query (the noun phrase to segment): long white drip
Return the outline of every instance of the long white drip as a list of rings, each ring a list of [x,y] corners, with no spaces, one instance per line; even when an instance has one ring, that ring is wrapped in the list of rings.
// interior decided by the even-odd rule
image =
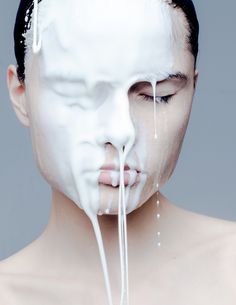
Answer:
[[[41,37],[38,26],[38,0],[34,0],[34,5],[33,14],[34,18],[33,23],[33,43],[32,50],[33,48],[33,53],[36,54],[40,51],[41,47]]]
[[[153,91],[153,103],[154,107],[153,105],[154,109],[154,138],[157,139],[157,116],[156,118],[157,112],[156,97],[156,80],[152,80],[151,82]]]
[[[113,305],[112,295],[110,282],[108,270],[106,257],[105,253],[104,246],[102,238],[101,230],[99,225],[97,215],[93,215],[89,217],[92,223],[97,241],[102,266],[105,283],[108,300],[108,304],[111,305]]]
[[[120,257],[121,279],[121,294],[120,305],[129,305],[129,288],[128,265],[128,252],[127,229],[126,206],[126,200],[124,182],[124,169],[125,159],[123,150],[121,150],[120,152],[119,150],[120,170],[120,175],[119,198],[119,202],[118,221],[119,241]]]

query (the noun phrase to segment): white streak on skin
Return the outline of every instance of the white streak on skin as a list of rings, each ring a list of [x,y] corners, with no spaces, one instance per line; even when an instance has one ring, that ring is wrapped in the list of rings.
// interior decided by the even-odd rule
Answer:
[[[34,7],[33,14],[34,18],[33,23],[33,53],[36,54],[40,52],[41,48],[41,37],[40,32],[38,26],[38,0],[34,0]]]
[[[112,206],[113,196],[111,193],[111,197],[109,201],[108,202],[108,207],[105,211],[106,214],[110,214],[111,208]]]
[[[128,214],[128,207],[130,195],[130,187],[129,184],[126,188],[125,196],[126,208],[126,214]]]
[[[156,80],[152,80],[151,84],[152,84],[153,93],[153,97],[154,113],[154,138],[157,139],[157,109],[156,94]]]
[[[162,181],[163,171],[165,168],[166,164],[166,160],[165,156],[167,155],[169,149],[168,148],[170,147],[163,147],[163,150],[162,157],[160,161],[160,168],[158,172],[158,178],[157,176],[158,182],[158,192],[160,188],[161,187],[159,186],[164,184],[164,181]],[[162,111],[163,121],[162,137],[166,135],[168,131],[168,127],[166,115],[166,108],[169,105],[164,105],[165,107],[162,107]]]
[[[133,170],[129,170],[128,172],[129,174],[129,185],[133,185],[135,183],[137,175],[137,172]]]
[[[147,179],[147,175],[143,175],[140,177],[140,181],[137,187],[136,188],[134,195],[133,193],[133,198],[130,198],[131,202],[129,202],[127,213],[131,213],[134,209],[135,210],[139,202],[141,194]]]
[[[112,180],[112,185],[113,187],[117,187],[118,186],[119,174],[117,171],[110,171],[111,176]]]

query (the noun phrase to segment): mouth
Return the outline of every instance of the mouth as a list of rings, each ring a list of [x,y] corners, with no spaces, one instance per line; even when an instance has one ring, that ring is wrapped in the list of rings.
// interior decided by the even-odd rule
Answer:
[[[112,165],[108,165],[100,168],[100,174],[98,180],[99,184],[101,184],[114,187],[114,188],[119,187],[120,183],[120,171],[116,166]],[[141,180],[141,171],[138,169],[133,168],[135,169],[130,168],[128,165],[125,165],[124,170],[124,184],[125,186],[129,186],[131,187],[138,184]]]

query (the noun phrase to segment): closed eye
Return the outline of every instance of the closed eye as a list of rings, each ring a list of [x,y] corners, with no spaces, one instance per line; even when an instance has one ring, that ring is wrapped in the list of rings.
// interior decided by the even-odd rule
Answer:
[[[158,103],[167,103],[169,102],[171,98],[174,94],[170,95],[164,96],[157,96],[155,97],[155,102]],[[153,102],[154,101],[154,97],[146,94],[139,94],[139,96],[140,96],[145,100],[151,102]]]

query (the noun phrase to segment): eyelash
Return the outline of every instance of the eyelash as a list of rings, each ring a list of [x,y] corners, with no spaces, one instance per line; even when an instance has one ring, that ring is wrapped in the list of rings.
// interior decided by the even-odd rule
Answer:
[[[165,103],[167,104],[170,100],[173,95],[169,95],[165,96],[156,96],[156,102],[159,103]],[[151,96],[144,94],[140,94],[140,96],[142,96],[144,100],[146,100],[150,102],[150,101],[153,102],[153,96]]]

